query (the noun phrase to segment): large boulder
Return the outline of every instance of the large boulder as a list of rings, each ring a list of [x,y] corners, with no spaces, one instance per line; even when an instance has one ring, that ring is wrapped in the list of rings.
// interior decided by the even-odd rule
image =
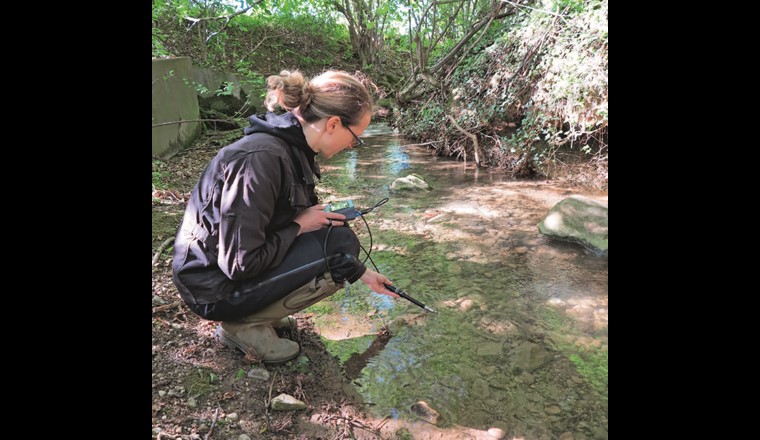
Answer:
[[[608,256],[608,207],[591,199],[580,196],[572,196],[558,202],[538,225],[539,232],[553,238],[581,243],[602,256]]]
[[[417,190],[421,189],[429,191],[432,189],[428,183],[420,176],[416,174],[410,174],[405,177],[395,179],[393,183],[391,184],[390,189],[394,191],[411,190]]]

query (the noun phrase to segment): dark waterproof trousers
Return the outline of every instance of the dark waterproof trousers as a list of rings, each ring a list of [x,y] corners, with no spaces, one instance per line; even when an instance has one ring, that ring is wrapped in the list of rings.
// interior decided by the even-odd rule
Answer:
[[[237,282],[233,291],[219,302],[208,304],[187,304],[193,311],[203,318],[216,321],[235,321],[265,311],[266,320],[279,318],[301,310],[342,288],[346,280],[354,283],[366,268],[358,261],[359,242],[353,231],[348,227],[335,227],[330,229],[324,229],[300,235],[291,246],[281,264],[253,278]],[[327,243],[325,254],[325,239]]]

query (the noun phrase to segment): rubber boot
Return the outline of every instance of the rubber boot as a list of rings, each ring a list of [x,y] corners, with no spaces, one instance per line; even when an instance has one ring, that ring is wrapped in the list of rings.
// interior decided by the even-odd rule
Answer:
[[[287,316],[278,320],[272,321],[271,324],[276,331],[283,330],[288,330],[297,331],[297,319],[291,316]]]
[[[298,327],[296,318],[291,316],[287,316],[279,320],[272,321],[271,324],[279,338],[286,338],[298,342]]]
[[[299,344],[288,339],[279,338],[270,323],[252,323],[227,321],[219,324],[216,330],[215,336],[222,343],[231,348],[236,348],[251,356],[261,358],[265,364],[274,364],[283,363],[296,357],[301,353]]]
[[[343,287],[345,283],[334,283],[329,273],[326,272],[310,281],[284,297],[276,301],[257,312],[248,316],[243,317],[238,321],[252,323],[266,323],[271,324],[282,320],[292,314],[298,312],[319,301],[333,294]]]

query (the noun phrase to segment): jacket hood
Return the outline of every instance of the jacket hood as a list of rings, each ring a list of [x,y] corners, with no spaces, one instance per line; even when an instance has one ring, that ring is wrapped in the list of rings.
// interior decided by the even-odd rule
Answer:
[[[264,115],[253,115],[249,117],[250,126],[244,129],[244,134],[247,135],[260,132],[267,133],[282,139],[292,146],[295,146],[305,152],[312,168],[315,161],[316,152],[311,149],[307,143],[301,126],[297,118],[290,111],[279,115],[272,112],[268,112]]]

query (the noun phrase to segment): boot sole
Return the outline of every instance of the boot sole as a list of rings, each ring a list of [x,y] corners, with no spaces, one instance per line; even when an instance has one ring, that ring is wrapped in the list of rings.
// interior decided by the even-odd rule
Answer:
[[[244,344],[238,339],[228,333],[220,326],[216,328],[215,335],[217,340],[230,349],[237,349],[241,351],[245,354],[249,354],[246,350],[246,345]],[[302,350],[299,343],[299,351],[290,357],[274,360],[261,360],[267,365],[276,365],[284,363],[296,358],[301,354]]]

